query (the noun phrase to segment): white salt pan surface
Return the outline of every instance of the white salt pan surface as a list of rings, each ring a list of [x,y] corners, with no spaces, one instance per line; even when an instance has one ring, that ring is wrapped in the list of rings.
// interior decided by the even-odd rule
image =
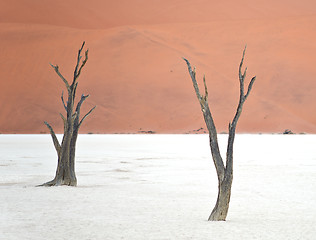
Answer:
[[[226,222],[208,222],[207,219],[215,203],[217,195],[217,179],[210,153],[207,135],[80,135],[78,139],[76,169],[79,187],[34,187],[53,178],[56,170],[57,158],[49,135],[0,135],[0,240],[17,239],[75,239],[210,239],[316,239],[316,135],[236,135],[234,162],[234,178],[230,209]],[[223,156],[225,156],[227,135],[219,135]]]

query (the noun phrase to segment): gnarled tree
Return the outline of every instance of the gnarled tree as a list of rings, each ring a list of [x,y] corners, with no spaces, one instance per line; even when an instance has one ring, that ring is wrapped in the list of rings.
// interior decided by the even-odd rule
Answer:
[[[187,64],[188,68],[193,84],[196,95],[199,101],[206,125],[209,132],[210,145],[213,161],[216,169],[218,180],[218,195],[216,204],[208,220],[211,221],[225,221],[228,211],[231,193],[231,190],[233,178],[233,147],[237,123],[242,111],[243,105],[250,93],[256,77],[252,78],[248,86],[247,92],[245,94],[244,82],[246,75],[247,67],[242,74],[242,69],[246,48],[245,46],[239,68],[240,95],[239,102],[233,121],[229,125],[229,130],[228,143],[226,155],[226,164],[224,165],[223,159],[220,153],[218,144],[216,127],[215,126],[208,102],[208,93],[204,75],[203,79],[205,91],[204,97],[200,92],[196,79],[196,72],[194,67],[193,71],[188,60],[184,58]]]
[[[58,163],[55,177],[53,180],[43,184],[40,186],[57,186],[62,185],[75,186],[77,185],[77,181],[75,173],[75,157],[76,143],[79,129],[86,117],[96,108],[94,107],[84,115],[80,121],[80,111],[82,104],[90,95],[82,95],[75,108],[75,100],[76,92],[78,84],[78,78],[88,59],[88,50],[85,51],[85,57],[83,60],[81,55],[85,42],[84,41],[81,47],[78,52],[77,61],[74,72],[74,75],[71,84],[67,81],[61,73],[60,73],[58,65],[51,65],[57,74],[62,80],[66,87],[68,95],[67,103],[65,103],[62,92],[61,98],[64,108],[66,111],[66,117],[60,113],[62,119],[64,124],[64,132],[61,144],[59,142],[52,127],[46,121],[45,123],[49,130],[58,156]]]

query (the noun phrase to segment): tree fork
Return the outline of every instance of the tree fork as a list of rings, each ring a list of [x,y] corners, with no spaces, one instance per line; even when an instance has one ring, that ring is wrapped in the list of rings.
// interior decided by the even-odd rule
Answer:
[[[236,126],[242,111],[243,105],[250,93],[256,77],[252,77],[245,95],[244,82],[246,75],[247,69],[246,67],[243,74],[242,69],[246,48],[245,46],[239,68],[240,96],[239,101],[233,121],[229,125],[229,132],[226,156],[226,164],[225,166],[219,150],[216,127],[208,104],[208,92],[204,75],[203,79],[205,95],[203,96],[200,92],[196,78],[196,71],[194,67],[193,71],[191,65],[187,59],[183,58],[186,62],[196,95],[199,101],[203,115],[208,131],[209,131],[210,145],[213,161],[216,169],[218,180],[218,197],[215,206],[208,219],[210,221],[225,221],[227,216],[230,200],[233,177],[233,147],[235,136]]]

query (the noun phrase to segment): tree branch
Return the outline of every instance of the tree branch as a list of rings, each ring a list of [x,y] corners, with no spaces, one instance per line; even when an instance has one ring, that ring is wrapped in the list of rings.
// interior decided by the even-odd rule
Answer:
[[[67,112],[67,107],[64,101],[63,94],[63,90],[62,92],[61,99],[64,107]]]
[[[239,66],[239,79],[243,79],[244,78],[242,72],[242,67],[244,59],[245,53],[247,46],[248,45],[245,45],[245,49],[244,47],[242,58]],[[244,75],[246,74],[246,70],[247,70],[246,68]]]
[[[66,132],[67,122],[66,118],[64,117],[62,113],[60,113],[60,115],[63,121],[64,127],[64,132]]]
[[[77,78],[80,74],[82,69],[85,65],[88,59],[88,50],[86,50],[85,53],[85,58],[82,63],[82,64],[79,69],[77,76]]]
[[[253,85],[256,78],[257,77],[253,77],[250,82],[248,86],[248,89],[246,95],[244,95],[244,81],[246,76],[247,66],[245,69],[244,74],[241,73],[241,69],[243,64],[246,48],[246,46],[245,46],[239,68],[239,72],[240,90],[240,96],[239,103],[237,108],[236,113],[232,122],[229,126],[229,134],[227,150],[226,157],[226,173],[228,174],[232,174],[233,168],[233,146],[235,135],[235,134],[237,123],[242,112],[243,105],[249,95]]]
[[[199,88],[196,80],[196,76],[195,67],[193,71],[189,61],[187,59],[183,58],[183,59],[187,64],[189,73],[191,77],[195,91],[196,94],[199,101],[199,103],[202,98],[199,90]]]
[[[54,69],[55,71],[58,75],[63,81],[65,84],[68,91],[68,92],[70,91],[70,87],[68,82],[59,71],[59,69],[58,65],[55,66],[50,63],[50,64]]]
[[[206,103],[208,100],[208,92],[206,83],[205,74],[203,77],[203,81],[205,89],[205,96],[204,96]]]
[[[244,97],[244,101],[245,101],[250,93],[251,90],[254,83],[256,79],[256,76],[254,76],[251,80],[248,86],[248,89],[246,95]]]
[[[95,105],[81,120],[78,126],[78,129],[80,127],[83,122],[86,118],[86,116],[87,118],[89,114],[90,115],[96,107]]]
[[[63,121],[66,122],[67,121],[65,117],[64,117],[62,113],[60,113],[60,115]]]
[[[84,95],[82,94],[81,98],[77,105],[76,110],[76,112],[80,113],[80,109],[82,104],[86,99],[87,97],[88,99],[89,95]]]
[[[223,181],[225,170],[225,168],[219,149],[217,137],[217,133],[213,118],[211,112],[209,108],[207,97],[208,97],[208,93],[205,79],[205,75],[203,79],[205,90],[205,96],[201,96],[199,89],[196,79],[196,75],[195,70],[196,69],[192,70],[191,66],[188,60],[184,58],[183,58],[187,64],[188,68],[193,84],[196,94],[197,97],[200,103],[204,118],[206,124],[209,132],[210,144],[210,146],[212,154],[213,161],[216,169],[219,181]]]
[[[74,72],[74,77],[72,85],[73,84],[74,84],[79,76],[83,67],[84,67],[88,59],[88,50],[85,51],[85,58],[82,62],[81,66],[79,67],[81,59],[82,58],[81,53],[85,44],[85,41],[84,41],[81,47],[78,52],[77,62]]]
[[[61,147],[57,138],[52,127],[51,128],[50,124],[45,121],[44,124],[45,122],[45,124],[48,128],[50,132],[54,145],[58,155],[59,156],[61,148]]]
[[[76,82],[73,89],[73,95],[72,93],[73,98],[73,102],[74,102],[76,94],[78,83],[79,82]]]
[[[83,43],[81,47],[78,51],[77,61],[76,66],[74,72],[74,78],[75,80],[75,76],[77,75],[78,68],[80,63],[80,61],[82,57],[81,56],[81,52],[85,44],[85,41],[83,41]]]

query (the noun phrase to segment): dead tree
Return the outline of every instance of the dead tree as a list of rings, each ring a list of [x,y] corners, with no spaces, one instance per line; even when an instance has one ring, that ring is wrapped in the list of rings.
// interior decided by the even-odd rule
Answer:
[[[240,95],[239,102],[233,121],[229,125],[229,133],[227,150],[226,157],[226,164],[224,165],[223,159],[220,153],[218,144],[216,127],[215,126],[208,102],[208,93],[204,75],[203,81],[204,83],[205,93],[204,97],[200,92],[196,79],[196,72],[194,67],[193,71],[188,60],[184,58],[187,64],[188,68],[193,84],[196,95],[199,101],[206,125],[209,132],[210,145],[213,161],[216,169],[218,180],[218,195],[216,204],[208,220],[211,221],[225,221],[228,211],[231,193],[231,190],[233,178],[233,147],[237,123],[242,111],[243,105],[250,93],[256,77],[253,77],[250,82],[246,94],[244,88],[244,82],[246,75],[247,67],[242,74],[242,67],[246,48],[245,46],[239,68]]]
[[[45,123],[49,130],[58,156],[58,163],[55,177],[53,180],[43,184],[40,186],[57,186],[62,185],[75,186],[77,185],[77,181],[75,173],[75,157],[76,143],[79,129],[86,117],[96,108],[94,107],[84,115],[80,121],[80,111],[82,103],[90,96],[88,95],[82,95],[75,108],[75,100],[76,92],[78,84],[78,78],[88,59],[88,50],[85,51],[85,58],[81,61],[82,58],[81,53],[85,44],[84,41],[81,47],[78,52],[77,61],[74,72],[72,83],[70,85],[69,83],[60,72],[58,65],[51,65],[57,74],[62,80],[66,87],[68,95],[67,103],[65,103],[62,92],[61,98],[64,108],[66,111],[66,117],[60,113],[62,119],[64,124],[64,133],[61,144],[59,142],[57,138],[53,129],[49,123],[45,122]]]

